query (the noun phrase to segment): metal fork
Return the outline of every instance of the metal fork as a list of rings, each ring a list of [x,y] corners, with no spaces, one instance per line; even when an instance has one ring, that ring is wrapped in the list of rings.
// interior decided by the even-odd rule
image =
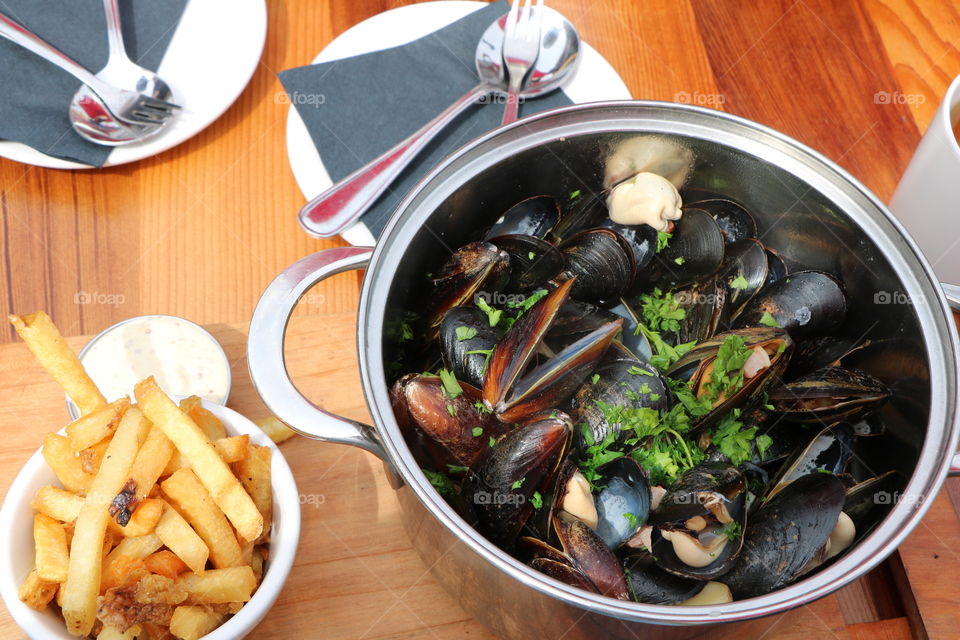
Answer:
[[[0,35],[19,45],[70,73],[90,88],[101,100],[113,116],[128,123],[139,124],[162,124],[168,120],[179,106],[162,100],[158,100],[134,91],[120,89],[103,81],[69,57],[33,33],[4,14],[0,13]]]
[[[504,113],[501,124],[509,124],[517,119],[519,94],[527,74],[536,61],[540,51],[542,10],[543,0],[537,0],[536,8],[530,9],[531,0],[525,0],[522,10],[520,8],[520,0],[513,0],[506,22],[503,49],[503,59],[509,75],[508,92]]]

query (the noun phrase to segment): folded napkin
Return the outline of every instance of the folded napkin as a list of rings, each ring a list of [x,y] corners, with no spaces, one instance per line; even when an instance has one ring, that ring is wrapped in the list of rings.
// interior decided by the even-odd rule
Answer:
[[[474,12],[464,18],[422,38],[402,46],[320,64],[291,69],[278,74],[305,124],[333,181],[338,181],[378,156],[417,130],[479,82],[473,56],[481,35],[491,23],[510,9],[502,0]],[[472,106],[428,145],[361,219],[376,238],[401,200],[421,177],[447,155],[472,139],[498,126],[503,115],[503,105],[494,101]],[[520,116],[573,103],[561,90],[520,105]]]
[[[95,166],[102,166],[111,152],[110,148],[88,142],[73,131],[68,118],[68,108],[73,95],[82,83],[66,72],[4,38],[0,39],[0,139],[22,142],[46,154]],[[108,50],[105,19],[102,0],[2,0],[0,11],[38,35],[88,69],[96,73],[106,64]],[[120,0],[120,10],[127,52],[134,61],[152,71],[158,68],[188,0]]]

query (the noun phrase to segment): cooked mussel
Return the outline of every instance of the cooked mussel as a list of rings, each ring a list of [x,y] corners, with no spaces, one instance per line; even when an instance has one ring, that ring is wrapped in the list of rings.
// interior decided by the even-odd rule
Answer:
[[[484,239],[489,241],[503,236],[514,235],[524,235],[544,239],[552,232],[560,217],[560,210],[558,201],[551,196],[544,195],[527,198],[514,205],[501,216],[485,234]]]
[[[623,600],[629,600],[630,598],[623,569],[613,552],[586,523],[563,511],[554,514],[554,524],[564,552],[571,560],[571,564],[582,572],[597,588],[601,594]]]
[[[636,289],[651,290],[656,287],[664,290],[684,287],[714,273],[721,265],[724,254],[724,238],[719,226],[710,214],[697,208],[685,211],[682,219],[677,222],[668,246],[654,256],[648,266],[637,274]]]
[[[710,198],[692,201],[685,200],[686,208],[703,210],[709,213],[717,223],[721,230],[727,243],[731,244],[746,238],[757,238],[757,228],[755,220],[743,205],[727,198]]]
[[[767,283],[768,271],[768,258],[764,245],[754,238],[743,238],[727,246],[723,262],[719,272],[719,279],[726,285],[728,312],[733,317]]]
[[[657,565],[652,555],[644,551],[633,551],[623,559],[623,565],[631,597],[635,601],[640,603],[670,605],[686,601],[698,594],[706,583],[700,580],[684,577],[665,571]]]
[[[844,484],[832,474],[814,473],[798,478],[757,510],[744,532],[743,549],[731,570],[723,576],[723,582],[729,586],[737,600],[763,595],[792,582],[824,546],[836,526],[845,498]]]
[[[601,593],[594,585],[582,572],[571,565],[554,559],[543,557],[538,557],[530,561],[529,566],[552,578],[570,586],[576,587],[589,592]]]
[[[789,331],[794,339],[828,332],[842,322],[846,315],[847,303],[846,296],[838,280],[832,275],[817,271],[802,271],[792,273],[765,287],[747,303],[733,321],[733,329],[773,324]]]
[[[570,295],[575,299],[598,303],[602,306],[615,304],[632,283],[636,273],[636,266],[631,249],[620,235],[612,230],[603,228],[594,228],[580,233],[561,244],[559,248],[566,261],[566,276],[576,280]]]
[[[475,242],[466,245],[454,252],[444,264],[435,278],[431,282],[431,309],[427,316],[428,322],[429,337],[435,336],[443,317],[450,308],[472,303],[474,296],[483,289],[490,291],[498,291],[508,282],[510,275],[510,256],[489,242]]]
[[[487,314],[475,307],[463,307],[458,306],[450,309],[445,315],[441,323],[439,335],[441,351],[446,367],[454,372],[458,380],[465,381],[476,387],[482,387],[489,357],[500,336],[498,331],[490,326]]]
[[[879,380],[861,370],[833,366],[816,371],[770,391],[769,400],[775,411],[788,419],[800,422],[818,422],[826,424],[839,420],[858,420],[880,407],[890,395],[889,389]]]
[[[500,439],[481,463],[470,470],[467,481],[467,494],[473,499],[481,531],[497,544],[509,549],[513,548],[518,533],[534,509],[532,500],[534,493],[545,491],[560,466],[569,445],[572,427],[569,417],[559,412],[552,412],[551,415],[535,416],[529,423],[512,431]]]
[[[601,466],[597,470],[601,477],[599,482],[603,485],[595,497],[596,517],[596,533],[608,547],[615,550],[632,538],[646,523],[651,508],[651,492],[647,475],[637,461],[625,455]]]
[[[564,259],[556,247],[546,241],[531,235],[514,234],[497,237],[489,241],[510,256],[510,278],[503,287],[504,291],[515,293],[528,292],[545,284],[559,274],[564,266]]]
[[[771,484],[767,497],[775,495],[799,478],[817,472],[837,475],[845,471],[853,454],[854,434],[852,427],[844,422],[821,430],[805,447],[798,450],[784,465]]]

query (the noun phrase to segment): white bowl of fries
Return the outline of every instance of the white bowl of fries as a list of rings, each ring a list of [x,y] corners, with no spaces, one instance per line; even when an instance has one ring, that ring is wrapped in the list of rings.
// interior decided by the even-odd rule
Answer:
[[[13,482],[0,509],[0,533],[8,543],[0,570],[0,594],[19,627],[31,638],[95,637],[101,640],[168,638],[231,640],[244,637],[262,620],[277,598],[293,564],[300,533],[299,493],[292,473],[275,443],[248,419],[227,408],[193,398],[182,399],[179,406],[148,379],[137,386],[137,402],[88,403],[84,416],[57,433],[50,433]],[[74,367],[67,382],[54,375],[69,392],[89,385]],[[69,360],[57,332],[47,348]],[[37,357],[49,370],[50,352]],[[38,346],[27,341],[35,354]]]

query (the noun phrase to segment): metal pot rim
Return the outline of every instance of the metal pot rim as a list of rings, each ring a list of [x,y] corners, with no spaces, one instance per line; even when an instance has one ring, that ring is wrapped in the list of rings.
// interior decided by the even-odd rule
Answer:
[[[384,447],[396,470],[422,503],[452,534],[499,570],[530,587],[573,606],[625,620],[670,625],[708,624],[759,617],[784,611],[825,596],[866,573],[896,549],[923,517],[943,482],[960,434],[960,417],[957,412],[958,340],[950,311],[931,267],[885,205],[850,174],[816,151],[779,132],[737,116],[693,106],[651,101],[615,101],[570,106],[546,111],[475,139],[441,162],[403,199],[384,231],[373,254],[363,284],[358,319],[359,360],[364,393]],[[520,151],[561,137],[602,132],[662,132],[698,137],[729,146],[780,166],[819,190],[839,206],[880,249],[899,277],[905,294],[924,303],[915,306],[930,367],[931,409],[924,445],[905,493],[916,500],[901,500],[876,530],[832,565],[806,579],[767,595],[718,606],[673,607],[620,601],[570,587],[536,572],[498,549],[459,517],[433,489],[410,454],[391,410],[383,368],[382,335],[387,297],[394,272],[417,228],[445,198],[482,169]]]

